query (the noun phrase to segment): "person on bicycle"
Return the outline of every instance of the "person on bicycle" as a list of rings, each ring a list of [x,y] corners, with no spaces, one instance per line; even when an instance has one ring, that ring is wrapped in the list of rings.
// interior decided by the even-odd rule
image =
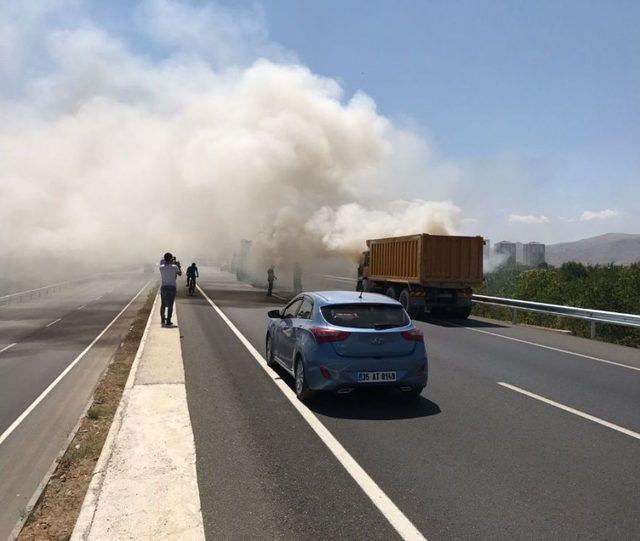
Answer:
[[[195,262],[193,262],[187,269],[186,273],[187,275],[187,286],[190,286],[192,282],[193,287],[195,287],[196,279],[199,275],[198,269]]]

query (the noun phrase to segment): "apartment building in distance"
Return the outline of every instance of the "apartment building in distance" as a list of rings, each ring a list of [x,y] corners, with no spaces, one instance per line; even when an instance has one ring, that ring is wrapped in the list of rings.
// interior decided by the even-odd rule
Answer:
[[[545,246],[543,243],[535,242],[530,242],[523,245],[523,258],[522,263],[527,266],[532,267],[537,267],[545,262]]]
[[[514,242],[506,241],[503,241],[495,243],[494,248],[494,253],[501,255],[505,258],[501,266],[511,267],[515,266],[516,262],[516,245]]]

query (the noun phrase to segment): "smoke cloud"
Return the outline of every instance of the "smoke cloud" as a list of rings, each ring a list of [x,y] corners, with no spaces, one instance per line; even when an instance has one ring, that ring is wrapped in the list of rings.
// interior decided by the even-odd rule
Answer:
[[[460,209],[451,203],[416,200],[408,202],[399,200],[391,203],[381,209],[366,208],[356,203],[345,204],[335,208],[325,206],[316,211],[306,225],[306,230],[309,235],[319,235],[323,243],[328,249],[343,252],[356,252],[362,249],[362,239],[380,238],[386,236],[396,236],[420,232],[429,232],[433,234],[448,234],[456,228],[460,220]]]
[[[459,227],[460,211],[453,203],[413,200],[398,187],[426,174],[414,165],[428,163],[428,146],[417,135],[399,127],[379,113],[373,100],[361,92],[347,97],[337,80],[315,74],[284,50],[268,42],[260,20],[218,8],[197,9],[174,1],[143,2],[133,18],[150,49],[141,52],[79,12],[58,25],[60,2],[35,10],[22,34],[6,9],[0,13],[0,44],[10,40],[22,52],[0,68],[3,79],[0,94],[0,245],[8,272],[53,262],[88,270],[157,259],[168,249],[189,259],[204,256],[225,260],[241,238],[253,239],[266,258],[279,263],[331,252],[351,253],[363,249],[366,238],[423,232],[452,233]],[[250,50],[242,50],[242,35],[249,33]],[[429,198],[428,185],[417,196]],[[205,39],[207,30],[218,34]]]

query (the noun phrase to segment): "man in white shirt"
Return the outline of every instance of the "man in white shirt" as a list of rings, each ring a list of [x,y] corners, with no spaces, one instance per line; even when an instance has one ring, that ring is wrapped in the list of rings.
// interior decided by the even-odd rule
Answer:
[[[173,325],[171,318],[173,314],[173,306],[176,295],[176,284],[177,276],[181,276],[182,272],[179,266],[173,263],[174,259],[173,255],[169,252],[164,254],[164,258],[159,267],[162,281],[160,290],[161,302],[160,312],[162,325],[170,326]],[[165,315],[166,308],[166,317]]]

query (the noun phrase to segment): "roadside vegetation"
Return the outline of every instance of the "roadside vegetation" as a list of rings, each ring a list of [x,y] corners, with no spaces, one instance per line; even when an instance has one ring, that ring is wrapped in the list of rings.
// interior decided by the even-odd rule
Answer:
[[[627,266],[612,265],[602,266],[592,266],[574,262],[568,262],[557,268],[546,265],[535,269],[523,267],[505,268],[486,275],[483,287],[476,292],[480,294],[618,312],[640,314],[640,262]],[[589,322],[575,319],[518,311],[518,322],[548,327],[571,330],[575,335],[588,337],[590,332]],[[597,339],[634,347],[640,347],[640,331],[630,328],[597,323]],[[511,310],[506,308],[476,305],[473,312],[475,315],[509,321],[513,318]]]
[[[117,408],[143,333],[157,291],[154,287],[149,293],[147,299],[137,313],[129,331],[117,350],[111,362],[97,385],[92,402],[81,422],[75,436],[58,462],[57,466],[35,506],[28,517],[18,537],[18,541],[53,540],[65,540],[70,538],[93,473],[94,468],[101,452]]]

